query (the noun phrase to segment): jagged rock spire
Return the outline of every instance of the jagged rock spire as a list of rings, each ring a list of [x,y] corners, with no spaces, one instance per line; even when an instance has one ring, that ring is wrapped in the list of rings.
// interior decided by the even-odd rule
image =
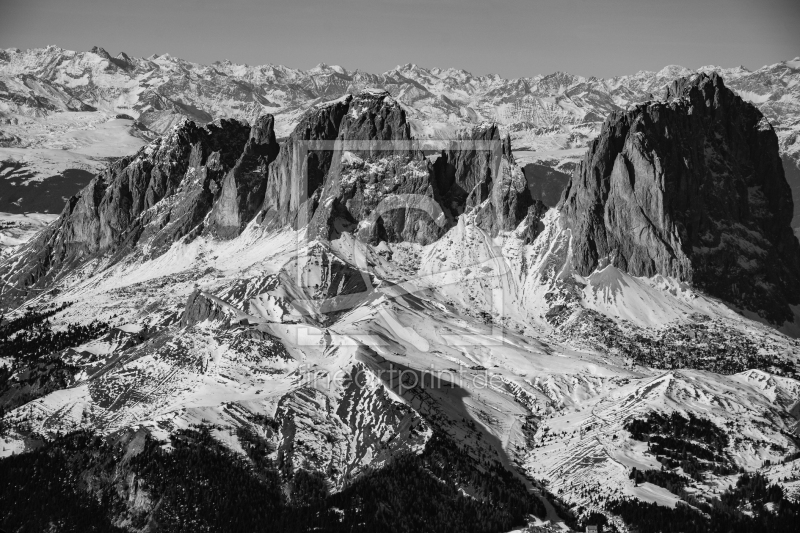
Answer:
[[[598,138],[594,141],[563,196],[561,207],[564,220],[573,233],[573,259],[576,270],[584,276],[608,261],[637,276],[667,275],[692,282],[712,295],[759,314],[778,324],[794,320],[789,305],[800,304],[800,245],[789,227],[794,206],[780,159],[776,134],[761,112],[728,89],[715,72],[677,80],[670,85],[661,100],[646,102],[629,110],[612,114],[606,121]]]

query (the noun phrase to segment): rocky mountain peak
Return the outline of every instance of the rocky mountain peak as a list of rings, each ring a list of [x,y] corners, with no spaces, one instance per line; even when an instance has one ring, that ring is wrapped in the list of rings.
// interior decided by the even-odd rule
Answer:
[[[276,229],[290,225],[296,226],[307,220],[315,212],[321,189],[324,183],[333,159],[333,151],[323,146],[318,148],[310,145],[317,141],[333,143],[339,136],[342,122],[354,99],[353,95],[346,95],[338,100],[318,104],[304,115],[289,137],[281,145],[278,156],[269,168],[266,189],[259,217],[262,226]],[[306,156],[301,160],[302,153]]]
[[[190,121],[183,122],[133,155],[119,159],[93,178],[87,187],[68,200],[58,220],[18,251],[19,262],[0,264],[0,276],[7,280],[2,296],[5,304],[24,300],[30,292],[51,282],[76,267],[101,257],[105,258],[104,267],[132,254],[145,252],[136,245],[147,245],[147,256],[158,256],[183,237],[191,238],[203,232],[205,218],[221,190],[225,176],[242,158],[243,151],[251,137],[251,129],[247,124],[234,120],[222,120],[202,127]],[[250,150],[256,152],[260,150],[250,144]],[[259,129],[270,128],[262,124]]]
[[[407,119],[406,113],[398,101],[393,98],[388,91],[382,89],[366,88],[354,97],[350,104],[349,112],[344,116],[340,128],[339,139],[353,141],[411,141],[410,123]]]
[[[237,236],[258,212],[263,203],[267,182],[269,164],[277,158],[280,149],[274,130],[274,117],[270,115],[261,115],[251,127],[249,137],[239,158],[224,178],[220,195],[213,208],[209,220],[209,231],[220,238],[228,238]]]
[[[178,241],[205,235],[226,240],[238,236],[252,221],[268,229],[308,226],[308,236],[313,239],[335,239],[345,230],[368,242],[390,241],[434,242],[466,211],[479,210],[480,226],[492,233],[514,229],[525,216],[532,202],[525,179],[512,157],[510,137],[501,140],[499,126],[487,122],[462,134],[465,144],[444,151],[438,163],[432,163],[414,143],[404,107],[385,90],[369,89],[318,105],[309,110],[283,144],[277,142],[273,115],[262,115],[251,124],[231,119],[219,119],[202,126],[185,119],[135,154],[114,162],[68,203],[59,220],[20,251],[21,261],[14,270],[2,273],[18,293],[7,300],[24,299],[30,291],[87,262],[101,259],[105,267],[133,254],[157,257]],[[495,142],[497,150],[486,147]]]
[[[669,84],[665,86],[663,98],[661,99],[668,101],[679,98],[686,98],[694,105],[701,105],[718,108],[723,105],[719,99],[734,95],[734,93],[726,88],[722,77],[715,71],[701,72],[695,75],[690,75],[678,78],[674,80]]]
[[[123,70],[128,70],[134,67],[135,63],[123,52],[114,57],[102,47],[94,46],[88,51],[105,59],[109,62],[109,69],[113,70],[114,65],[115,66]]]
[[[760,111],[727,88],[719,74],[702,74],[676,80],[667,87],[664,99],[633,106],[629,111],[613,113],[604,123],[599,137],[594,140],[562,197],[561,212],[573,235],[573,261],[578,272],[585,276],[608,262],[637,276],[665,275],[688,281],[739,308],[750,310],[777,324],[795,320],[789,305],[800,303],[800,245],[790,226],[793,210],[792,198],[780,159],[776,134]]]
[[[402,105],[385,90],[367,88],[354,96],[319,105],[302,120],[270,168],[262,222],[276,228],[293,222],[298,228],[308,223],[308,237],[312,239],[336,239],[343,231],[351,232],[367,242],[402,241],[429,243],[438,239],[463,212],[480,207],[496,191],[481,219],[489,232],[512,229],[526,216],[526,210],[532,202],[523,176],[514,163],[508,136],[503,142],[496,124],[487,123],[463,132],[459,143],[444,151],[435,163],[431,163],[415,146],[406,112]],[[319,149],[304,143],[310,140],[337,141]],[[497,213],[504,213],[507,224],[494,224]],[[299,150],[306,152],[305,162],[294,162]],[[486,148],[492,141],[497,143],[497,154]]]
[[[275,137],[274,124],[274,116],[267,114],[258,117],[252,126],[248,144],[254,147],[268,147],[272,152],[278,145]]]
[[[660,78],[668,78],[683,77],[687,76],[691,74],[690,70],[682,66],[678,65],[668,65],[656,73],[656,76]]]
[[[787,62],[737,79],[737,68],[673,81],[654,72],[605,80],[560,74],[513,80],[415,66],[381,75],[246,66],[225,61],[207,67],[164,56],[152,62],[120,55],[128,71],[103,56],[54,49],[12,52],[0,64],[2,131],[37,139],[73,120],[82,133],[113,138],[135,118],[153,132],[98,169],[88,187],[69,199],[58,219],[31,243],[0,249],[0,341],[0,403],[3,449],[25,485],[15,501],[35,503],[49,485],[87,501],[111,479],[129,479],[104,492],[102,506],[74,516],[106,516],[111,525],[193,522],[210,531],[225,530],[229,517],[274,500],[257,490],[246,506],[229,479],[246,488],[274,485],[279,522],[291,523],[314,505],[314,519],[375,530],[368,515],[387,499],[368,497],[375,478],[394,490],[388,504],[419,501],[418,487],[445,487],[431,496],[445,528],[467,530],[451,520],[467,502],[485,530],[519,529],[529,512],[563,530],[558,514],[565,509],[580,527],[621,505],[636,505],[607,521],[630,530],[643,524],[622,524],[646,494],[703,530],[731,523],[753,531],[796,518],[792,477],[800,370],[796,327],[779,329],[739,316],[721,301],[785,327],[798,301],[798,244],[785,229],[792,208],[776,156],[775,135],[780,135],[783,155],[798,154],[796,78]],[[719,488],[742,470],[782,482],[786,497],[732,505]],[[199,506],[158,489],[166,482],[181,485],[186,471],[212,483],[203,491],[221,505]],[[543,171],[558,169],[548,207],[532,198]],[[52,477],[39,460],[54,453],[75,466]],[[712,503],[722,497],[727,506],[701,512],[675,502]],[[76,101],[97,104],[97,113],[61,113]],[[262,511],[251,515],[242,530],[267,529]],[[731,93],[730,86],[762,107],[763,117]],[[521,506],[535,496],[554,500],[552,506]],[[337,493],[312,501],[302,487]],[[4,185],[25,176],[3,167]],[[514,489],[503,469],[523,475]],[[43,512],[38,530],[59,519]],[[18,504],[21,528],[32,514]],[[536,171],[523,176],[516,161]]]
[[[110,55],[104,48],[96,46],[93,46],[88,52],[96,54],[107,59],[111,57]]]

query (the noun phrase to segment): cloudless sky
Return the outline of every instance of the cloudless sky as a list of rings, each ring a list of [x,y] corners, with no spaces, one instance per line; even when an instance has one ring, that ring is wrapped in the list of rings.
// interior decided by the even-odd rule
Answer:
[[[505,77],[531,76],[560,70],[582,75],[606,77],[678,64],[691,68],[712,64],[728,67],[742,65],[750,69],[800,56],[800,0],[300,0],[0,0],[0,48],[35,48],[52,44],[71,50],[88,50],[92,45],[102,46],[114,55],[121,51],[140,57],[166,53],[202,64],[224,59],[247,64],[274,63],[307,70],[320,62],[379,73],[405,63],[465,69],[475,74],[497,73]]]

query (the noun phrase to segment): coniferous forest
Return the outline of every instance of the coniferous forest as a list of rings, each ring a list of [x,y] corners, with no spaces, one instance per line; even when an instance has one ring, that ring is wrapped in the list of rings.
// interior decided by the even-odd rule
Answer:
[[[776,484],[771,484],[759,473],[752,474],[744,473],[739,476],[736,484],[724,492],[720,498],[707,503],[691,497],[691,505],[680,503],[673,508],[631,499],[615,500],[606,505],[607,510],[621,517],[627,525],[635,527],[642,533],[751,533],[757,531],[775,533],[795,533],[800,523],[800,503],[785,498],[782,488]]]
[[[59,329],[54,329],[49,321],[50,317],[70,306],[70,303],[41,310],[27,309],[23,315],[9,320],[0,314],[0,357],[12,357],[12,365],[0,365],[0,418],[5,412],[55,390],[63,389],[71,383],[79,368],[68,363],[61,356],[64,350],[74,347],[105,334],[110,329],[106,322],[95,321],[88,324],[69,324]]]
[[[166,532],[342,531],[435,532],[483,532],[506,531],[523,524],[528,514],[544,515],[543,505],[526,491],[525,486],[497,464],[480,471],[449,438],[435,434],[422,454],[402,456],[386,467],[364,475],[343,490],[331,496],[321,476],[299,469],[290,476],[282,476],[269,460],[251,461],[230,451],[212,437],[207,426],[176,432],[169,445],[140,435],[141,445],[128,447],[131,438],[104,439],[82,431],[60,437],[38,449],[0,461],[0,527],[14,532],[33,532],[55,528],[59,531],[122,531],[121,526],[143,527],[149,525]],[[472,490],[472,497],[461,494],[459,487]],[[130,505],[131,501],[147,502],[151,505]]]
[[[63,330],[54,330],[47,318],[69,306],[65,304],[43,312],[29,310],[20,318],[3,323],[4,316],[0,315],[0,354],[7,355],[13,355],[19,362],[34,362],[42,359],[49,355],[80,344],[99,336],[108,330],[108,324],[97,321],[85,325],[75,324],[68,324]]]

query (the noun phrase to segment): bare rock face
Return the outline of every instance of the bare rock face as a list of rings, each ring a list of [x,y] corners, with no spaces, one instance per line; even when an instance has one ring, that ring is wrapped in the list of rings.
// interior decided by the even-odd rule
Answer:
[[[233,313],[199,290],[195,290],[190,295],[187,300],[180,322],[180,327],[186,327],[191,326],[203,321],[215,321],[219,323],[221,327],[228,327],[235,321],[236,317]]]
[[[376,243],[382,240],[391,242],[406,241],[426,243],[435,240],[440,234],[438,223],[443,225],[444,220],[435,220],[440,211],[434,177],[428,161],[414,147],[404,109],[385,91],[364,91],[350,102],[350,111],[343,118],[329,175],[321,192],[319,206],[309,225],[309,234],[314,238],[334,239],[344,231],[355,233],[364,241]]]
[[[513,157],[510,138],[501,139],[499,129],[496,124],[487,124],[475,128],[461,135],[448,149],[444,150],[434,164],[438,187],[442,192],[443,206],[453,220],[466,211],[476,209],[477,225],[495,237],[500,231],[513,231],[527,216],[528,211],[535,203],[530,193],[526,179]]]
[[[502,155],[499,166],[494,177],[490,176],[487,180],[487,185],[491,186],[489,201],[482,205],[478,205],[479,212],[477,221],[478,225],[493,236],[502,231],[511,231],[517,228],[521,221],[527,217],[530,209],[537,213],[546,211],[541,202],[532,198],[526,179],[522,171],[515,161],[511,149],[510,137],[506,137],[502,143]]]
[[[351,109],[343,119],[339,136],[341,147],[335,155],[316,211],[310,225],[309,235],[313,238],[332,239],[344,231],[352,232],[362,240],[373,243],[407,241],[425,244],[437,241],[465,211],[478,210],[479,225],[493,235],[514,229],[527,215],[528,208],[533,204],[524,176],[511,155],[510,139],[501,141],[497,125],[485,125],[463,133],[431,163],[412,139],[404,110],[388,93],[364,92],[352,100]]]
[[[460,136],[447,149],[443,150],[434,165],[442,193],[447,199],[446,206],[454,215],[458,215],[468,208],[477,206],[487,199],[492,188],[493,176],[496,176],[500,160],[497,148],[500,148],[500,135],[496,124],[476,127]]]
[[[186,122],[131,156],[118,160],[97,176],[77,195],[69,199],[58,220],[24,246],[13,260],[0,265],[0,277],[7,281],[0,298],[5,306],[23,300],[33,291],[47,285],[73,267],[102,256],[106,257],[105,266],[130,253],[139,244],[147,243],[146,255],[157,256],[179,239],[196,237],[203,229],[203,221],[219,194],[223,179],[239,159],[250,132],[249,126],[233,120],[225,120],[202,128],[191,122]]]
[[[794,320],[789,305],[800,304],[800,246],[790,227],[793,211],[792,199],[778,152],[776,132],[759,111],[729,90],[717,74],[678,79],[669,87],[661,100],[648,102],[609,116],[564,193],[560,208],[566,224],[573,234],[573,260],[578,271],[585,276],[608,261],[636,276],[666,275],[689,281],[710,294],[777,323]]]
[[[278,156],[269,168],[265,193],[259,217],[261,224],[266,227],[276,229],[289,225],[296,226],[298,222],[298,216],[305,221],[316,209],[323,184],[329,170],[334,155],[333,151],[324,147],[312,146],[312,143],[329,143],[335,141],[339,135],[340,127],[343,118],[348,111],[352,97],[349,96],[340,100],[319,106],[306,114],[287,140],[281,146]]]
[[[794,215],[792,221],[792,226],[796,235],[800,236],[800,154],[795,154],[794,157],[786,154],[782,154],[781,159],[782,159],[786,177],[792,191],[793,202],[794,206]]]
[[[235,238],[252,222],[267,230],[306,227],[310,239],[334,240],[346,231],[369,243],[406,241],[427,244],[439,239],[465,211],[474,211],[478,225],[490,234],[517,229],[523,220],[529,220],[526,239],[535,239],[544,209],[532,200],[525,178],[512,157],[509,138],[501,141],[496,125],[474,128],[432,163],[412,138],[404,108],[385,91],[367,90],[318,106],[308,113],[282,146],[275,139],[273,116],[260,117],[253,126],[228,119],[202,127],[187,121],[133,155],[117,161],[92,180],[82,192],[69,200],[58,221],[20,250],[14,260],[0,265],[0,279],[7,281],[0,296],[3,306],[20,302],[78,266],[89,263],[102,269],[134,254],[145,259],[159,256],[178,241],[189,241],[200,235],[221,239]]]
[[[540,200],[549,207],[556,207],[560,200],[563,192],[571,180],[571,175],[562,171],[565,169],[558,169],[546,164],[536,163],[528,163],[522,168],[527,180],[533,197]]]
[[[223,180],[220,196],[210,215],[208,232],[220,238],[231,238],[237,236],[258,212],[263,203],[266,189],[269,164],[277,158],[280,148],[275,137],[274,128],[274,118],[270,115],[264,115],[258,119],[251,129],[250,136],[239,159]]]
[[[98,55],[103,58],[108,60],[108,65],[107,70],[114,70],[116,68],[124,70],[132,70],[135,66],[129,57],[124,53],[120,53],[117,57],[113,57],[102,47],[95,46],[90,49],[90,52]]]

